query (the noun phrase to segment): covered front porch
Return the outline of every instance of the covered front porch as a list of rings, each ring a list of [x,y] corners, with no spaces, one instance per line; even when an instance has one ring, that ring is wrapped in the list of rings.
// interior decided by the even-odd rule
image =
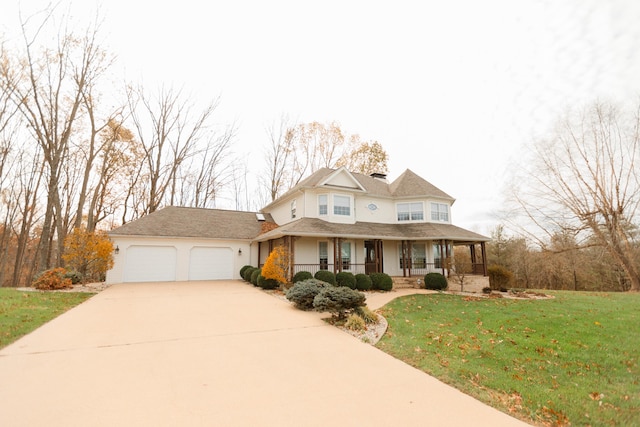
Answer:
[[[314,274],[321,269],[337,273],[346,271],[356,274],[386,273],[393,277],[422,278],[426,273],[437,272],[449,277],[457,269],[464,269],[466,274],[487,275],[485,237],[449,224],[375,224],[371,223],[335,224],[316,219],[303,218],[265,233],[257,238],[259,266],[263,265],[269,253],[277,246],[284,246],[288,251],[290,260],[289,280],[298,272],[305,271]]]

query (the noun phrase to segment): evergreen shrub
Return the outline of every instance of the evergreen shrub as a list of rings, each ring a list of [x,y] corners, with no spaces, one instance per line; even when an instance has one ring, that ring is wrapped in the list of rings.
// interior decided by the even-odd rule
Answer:
[[[251,281],[251,277],[252,273],[255,268],[251,266],[249,267],[243,271],[242,276],[242,277],[245,281],[250,283]]]
[[[368,275],[360,273],[355,275],[356,285],[356,289],[362,291],[366,291],[371,289],[372,287],[372,281],[369,275]]]
[[[244,280],[244,274],[248,268],[254,268],[250,265],[244,265],[240,270],[240,278],[241,276]]]
[[[336,274],[336,283],[338,286],[342,286],[347,287],[351,289],[356,289],[356,282],[355,275],[352,273],[343,271]]]
[[[295,307],[304,310],[309,310],[313,309],[313,303],[314,299],[320,292],[323,288],[333,286],[326,282],[311,278],[306,280],[300,281],[296,283],[289,289],[287,291],[285,295],[288,300],[294,303]]]
[[[281,282],[277,281],[279,280],[269,278],[265,278],[262,274],[259,274],[257,278],[257,284],[260,288],[269,290],[276,289],[280,286]]]
[[[315,273],[314,278],[331,284],[336,286],[336,278],[334,273],[330,271],[326,270],[320,270]]]
[[[322,288],[319,293],[315,296],[313,303],[314,309],[321,312],[329,312],[335,317],[339,319],[343,319],[356,308],[365,304],[365,295],[359,292],[346,287],[337,287],[332,286]]]
[[[424,283],[426,289],[435,290],[444,290],[448,287],[448,283],[446,277],[440,273],[433,272],[431,273],[427,273],[424,277]]]
[[[370,273],[370,277],[372,281],[372,289],[377,290],[386,291],[390,291],[393,285],[393,281],[389,275],[385,273]]]
[[[261,268],[257,268],[253,269],[251,274],[250,281],[254,286],[257,286],[258,284],[258,278],[261,274]]]
[[[313,275],[310,272],[306,271],[300,271],[295,274],[293,278],[293,282],[294,284],[301,281],[311,279],[313,279]]]

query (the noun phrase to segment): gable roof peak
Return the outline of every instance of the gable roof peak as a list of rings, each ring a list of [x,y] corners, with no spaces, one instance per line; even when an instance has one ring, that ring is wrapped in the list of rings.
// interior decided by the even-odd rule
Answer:
[[[447,199],[453,202],[455,199],[409,169],[406,169],[403,173],[390,184],[390,192],[395,197],[419,197],[426,196]]]

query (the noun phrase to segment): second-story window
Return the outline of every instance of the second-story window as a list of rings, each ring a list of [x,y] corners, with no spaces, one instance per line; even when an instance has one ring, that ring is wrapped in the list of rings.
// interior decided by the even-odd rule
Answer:
[[[294,199],[291,203],[291,219],[296,218],[296,200]]]
[[[416,202],[414,203],[397,203],[397,221],[419,221],[424,220],[423,202]]]
[[[333,211],[334,215],[351,216],[350,207],[350,196],[334,195],[333,200]]]
[[[326,194],[322,194],[324,195],[318,195],[318,213],[320,216],[327,215],[328,213],[328,198]]]
[[[435,203],[431,203],[431,220],[436,221],[449,222],[449,213],[447,204]]]

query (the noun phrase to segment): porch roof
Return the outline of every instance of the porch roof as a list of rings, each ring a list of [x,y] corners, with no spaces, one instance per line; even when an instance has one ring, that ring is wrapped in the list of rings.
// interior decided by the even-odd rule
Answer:
[[[451,224],[431,223],[427,222],[423,223],[388,224],[381,223],[359,222],[352,224],[331,223],[317,218],[301,218],[262,234],[256,237],[254,241],[265,241],[280,238],[284,236],[332,237],[361,239],[404,240],[452,240],[458,242],[487,242],[490,238]]]

